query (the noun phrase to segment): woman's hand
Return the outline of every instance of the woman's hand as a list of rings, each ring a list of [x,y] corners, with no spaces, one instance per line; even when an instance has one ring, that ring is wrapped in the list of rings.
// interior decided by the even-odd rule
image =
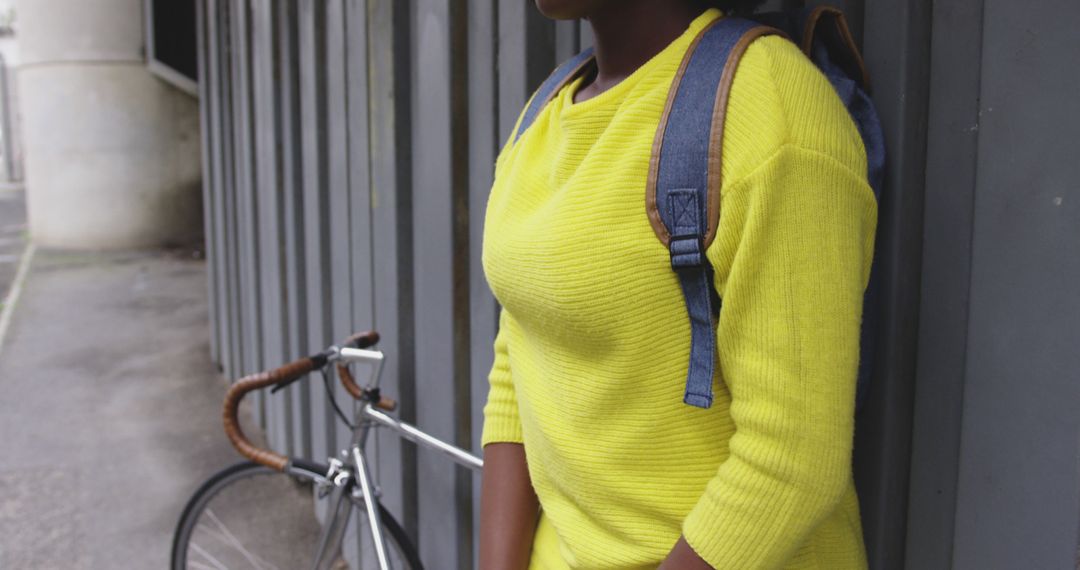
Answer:
[[[484,446],[484,465],[482,475],[479,550],[479,570],[524,570],[528,567],[539,510],[539,503],[531,484],[523,444],[499,442]]]
[[[713,570],[713,568],[694,551],[687,542],[681,535],[674,547],[662,564],[659,566],[658,570]]]

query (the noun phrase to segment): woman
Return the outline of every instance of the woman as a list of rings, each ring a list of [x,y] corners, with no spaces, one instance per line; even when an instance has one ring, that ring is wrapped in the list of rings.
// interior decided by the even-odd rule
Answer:
[[[694,36],[724,12],[752,9],[756,2],[679,0],[537,0],[538,9],[551,18],[585,18],[594,29],[596,68],[559,91],[520,140],[509,140],[499,157],[485,225],[484,264],[489,283],[503,307],[482,437],[485,461],[482,486],[480,565],[483,570],[546,568],[805,568],[834,570],[866,567],[858,505],[850,469],[860,317],[876,227],[876,203],[866,180],[866,156],[857,130],[827,81],[790,41],[773,35],[755,40],[745,53],[732,86],[723,143],[721,218],[717,237],[707,251],[723,306],[717,329],[718,363],[711,409],[682,404],[690,333],[678,280],[645,215],[643,198],[654,136],[673,77]]]

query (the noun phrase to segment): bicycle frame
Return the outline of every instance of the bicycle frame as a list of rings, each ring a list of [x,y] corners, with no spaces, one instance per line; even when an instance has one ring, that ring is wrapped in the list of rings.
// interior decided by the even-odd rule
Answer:
[[[375,408],[370,401],[365,401],[356,415],[357,424],[348,449],[340,451],[341,458],[331,458],[329,472],[316,479],[316,485],[324,490],[330,487],[328,518],[320,536],[313,570],[327,570],[340,547],[355,499],[363,499],[371,536],[380,570],[390,570],[385,537],[378,507],[375,485],[370,464],[365,454],[367,440],[373,427],[387,427],[402,438],[444,454],[456,463],[475,470],[483,469],[483,461],[480,457],[429,434],[412,425],[401,421]],[[380,351],[367,349],[336,348],[329,362],[338,364],[369,363],[375,366],[368,389],[377,389],[384,357]],[[310,473],[302,468],[289,466],[290,471],[310,478]],[[351,490],[352,496],[345,495]]]

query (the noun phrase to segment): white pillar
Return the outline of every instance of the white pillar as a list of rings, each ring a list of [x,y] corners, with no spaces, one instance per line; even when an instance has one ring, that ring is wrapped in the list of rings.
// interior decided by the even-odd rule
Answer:
[[[118,249],[189,243],[199,238],[201,231],[201,211],[198,104],[195,99],[150,74],[145,67],[142,0],[17,0],[17,30],[20,47],[18,82],[22,111],[29,227],[34,240],[38,245],[84,249]]]

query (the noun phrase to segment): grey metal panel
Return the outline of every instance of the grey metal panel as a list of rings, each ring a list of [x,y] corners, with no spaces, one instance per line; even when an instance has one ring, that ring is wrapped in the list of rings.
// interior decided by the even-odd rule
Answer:
[[[366,0],[346,0],[344,4],[343,27],[345,42],[345,68],[348,148],[346,157],[348,168],[349,204],[348,269],[351,280],[351,305],[350,331],[375,329],[373,300],[374,280],[372,261],[372,208],[368,79],[369,66],[368,53],[369,38],[367,4]],[[365,540],[367,530],[362,513],[355,512],[353,527],[356,532],[356,539],[351,545],[365,545],[359,553],[349,555],[361,557],[358,567],[375,567],[374,553]],[[385,496],[390,493],[400,495],[400,472],[388,481],[380,480],[380,487]],[[383,456],[377,443],[370,454],[376,463],[381,463]]]
[[[857,420],[854,467],[871,567],[883,569],[903,567],[916,342],[917,336],[928,95],[931,1],[869,3],[865,5],[867,34],[864,48],[868,67],[874,78],[874,96],[885,131],[890,160],[886,174],[886,191],[880,206],[876,268],[882,281],[882,314],[873,382],[868,399]]]
[[[500,3],[498,12],[499,36],[499,71],[498,76],[499,98],[499,141],[507,140],[527,100],[555,67],[555,23],[541,14],[532,2]]]
[[[594,39],[591,26],[586,23],[582,22],[579,27],[579,48],[584,49],[593,45]]]
[[[286,301],[287,358],[291,360],[308,354],[306,287],[304,256],[303,175],[300,136],[301,130],[299,96],[299,64],[297,3],[293,1],[276,2],[276,16],[279,68],[277,89],[280,100],[279,107],[281,174],[283,209],[284,270]],[[288,409],[292,454],[310,458],[311,442],[309,426],[310,391],[308,382],[298,382],[287,388],[291,405]]]
[[[452,193],[451,204],[453,257],[453,327],[451,345],[455,359],[452,370],[453,392],[451,415],[454,424],[453,443],[467,449],[472,443],[471,323],[471,276],[474,272],[470,255],[469,196],[469,164],[470,146],[468,113],[469,107],[468,62],[468,15],[466,2],[453,0],[449,5],[450,19],[450,34],[449,69],[451,81],[450,90],[450,136],[449,153],[452,167],[450,182]],[[474,543],[473,520],[472,474],[466,467],[454,466],[455,501],[454,510],[456,530],[457,566],[462,569],[472,568],[475,564],[472,547]]]
[[[235,187],[234,191],[237,226],[237,298],[239,313],[239,322],[241,374],[249,374],[261,369],[260,289],[257,274],[258,251],[254,161],[253,145],[249,21],[249,0],[237,0],[232,3],[232,16],[233,96]],[[254,421],[263,426],[262,392],[251,394]]]
[[[1080,481],[1078,470],[1078,404],[1080,400],[1080,296],[1077,292],[1080,279],[1080,166],[1075,139],[1080,129],[1080,114],[1076,108],[1080,82],[1074,66],[1080,59],[1080,4],[1070,0],[1053,0],[1016,7],[1012,2],[985,2],[977,173],[971,276],[970,312],[953,564],[955,568],[1076,568]]]
[[[580,21],[576,20],[564,20],[555,23],[555,62],[560,63],[568,59],[580,51]]]
[[[240,243],[242,232],[240,225],[240,192],[242,167],[236,163],[243,152],[241,141],[243,134],[239,119],[239,84],[237,55],[236,0],[228,0],[223,4],[224,16],[221,29],[224,36],[223,69],[224,75],[222,84],[226,87],[224,94],[225,102],[223,120],[228,138],[227,171],[224,206],[226,241],[226,301],[229,307],[230,360],[226,364],[225,375],[230,382],[244,375],[243,308],[240,282],[242,273]]]
[[[209,118],[207,130],[203,134],[203,138],[213,151],[210,160],[211,178],[204,181],[208,192],[206,196],[210,217],[204,222],[213,229],[208,234],[214,235],[214,243],[207,246],[208,264],[212,266],[214,285],[211,291],[215,298],[215,320],[212,325],[216,339],[217,363],[223,364],[229,352],[228,323],[228,308],[225,297],[225,268],[223,198],[224,172],[224,142],[222,138],[222,95],[220,62],[221,58],[221,35],[219,31],[221,10],[217,0],[205,0],[205,26],[207,74],[206,88],[208,93],[207,97],[201,100],[202,110]]]
[[[370,168],[368,83],[367,79],[369,66],[367,45],[368,37],[366,0],[348,0],[345,5],[346,67],[349,147],[348,151],[350,200],[349,271],[352,281],[351,295],[353,296],[351,321],[352,330],[374,329],[372,257],[372,245]],[[361,545],[367,530],[364,526],[365,517],[356,511],[353,527],[358,532],[356,543]],[[362,558],[359,567],[370,566],[376,562],[373,549],[364,547],[360,554]],[[377,439],[372,450],[375,463],[381,461]],[[397,486],[397,476],[391,485]]]
[[[416,420],[412,245],[411,78],[411,3],[377,0],[369,0],[367,13],[368,47],[368,103],[372,224],[371,241],[375,328],[381,333],[380,347],[387,355],[382,382],[383,390],[399,400],[399,417],[414,424]],[[378,474],[383,492],[382,502],[402,523],[413,538],[417,538],[417,508],[416,447],[403,444],[396,435],[377,431]]]
[[[555,23],[541,14],[537,9],[534,2],[527,2],[525,10],[525,19],[524,36],[526,48],[524,65],[525,71],[526,92],[531,95],[548,76],[558,63],[556,56],[556,43]]]
[[[498,104],[498,140],[502,143],[508,139],[527,99],[532,94],[527,90],[526,71],[526,56],[525,25],[527,6],[525,2],[510,2],[500,4],[497,13],[498,22],[497,63],[499,71],[497,81],[499,99]]]
[[[325,48],[326,84],[326,127],[327,181],[329,272],[331,343],[349,336],[352,330],[351,215],[349,177],[349,156],[347,86],[346,20],[343,0],[331,0],[326,3]],[[350,430],[343,422],[337,421],[334,414],[330,414],[333,438],[330,443],[334,450],[347,446],[350,440]],[[350,397],[336,380],[332,385],[333,393],[341,407],[350,402]]]
[[[326,116],[325,97],[325,0],[301,0],[299,6],[299,52],[304,214],[304,267],[306,286],[308,347],[309,351],[319,350],[331,343],[329,252],[329,232],[326,185],[327,181]],[[311,455],[318,460],[324,460],[331,451],[330,415],[328,411],[325,389],[320,381],[308,382],[310,397]]]
[[[484,215],[492,181],[495,159],[501,142],[498,136],[496,47],[497,43],[496,0],[471,0],[468,5],[468,58],[469,208],[469,281],[471,317],[469,341],[470,347],[471,406],[469,411],[471,428],[471,447],[475,453],[481,454],[480,439],[483,422],[482,408],[486,402],[488,387],[487,377],[493,360],[493,343],[497,321],[496,306],[484,276],[481,257]],[[480,477],[476,476],[472,478],[473,510],[473,528],[479,529],[480,497]],[[473,538],[474,553],[478,547],[478,532]]]
[[[196,0],[196,19],[198,75],[198,94],[200,101],[200,129],[203,134],[201,148],[204,237],[204,246],[207,262],[208,313],[210,354],[212,361],[217,362],[220,358],[218,347],[220,341],[218,331],[218,295],[216,278],[217,272],[215,265],[217,259],[216,248],[218,243],[214,225],[214,195],[216,191],[214,184],[214,160],[217,156],[216,145],[211,129],[210,107],[215,104],[209,85],[213,71],[210,70],[210,62],[216,52],[212,48],[207,30],[208,20],[206,0]],[[216,19],[215,15],[211,13],[208,19]]]
[[[533,92],[555,67],[555,24],[540,14],[532,2],[501,3],[498,10],[498,49],[499,135],[499,141],[505,141],[511,132],[524,105]]]
[[[222,366],[226,378],[235,378],[240,368],[239,347],[239,313],[236,293],[237,267],[235,247],[236,241],[236,222],[234,213],[235,189],[233,151],[232,75],[231,40],[231,9],[228,1],[215,0],[218,16],[216,30],[218,52],[216,59],[218,66],[219,134],[221,159],[220,180],[216,223],[220,229],[221,256],[220,289],[222,305],[225,309],[223,328]]]
[[[452,115],[454,78],[451,72],[453,37],[452,9],[445,0],[418,0],[414,5],[413,23],[414,63],[413,107],[414,211],[417,222],[414,245],[414,267],[417,409],[417,422],[422,429],[445,440],[455,439],[454,399],[456,375],[462,355],[455,352],[455,265],[461,261],[456,256],[454,218],[455,212]],[[422,558],[457,565],[460,551],[456,528],[456,480],[453,468],[444,458],[421,452],[417,459],[417,478],[424,483],[418,489],[419,521],[419,548]]]
[[[346,104],[348,111],[348,153],[346,158],[348,166],[350,233],[348,237],[350,248],[349,270],[352,280],[352,304],[351,327],[354,331],[366,330],[374,327],[372,248],[372,189],[371,185],[369,99],[368,21],[366,0],[346,0],[344,17],[346,44]]]
[[[367,330],[374,327],[372,248],[372,208],[370,124],[369,117],[370,101],[369,97],[368,20],[366,0],[346,0],[344,14],[346,45],[346,94],[348,141],[347,163],[350,194],[349,208],[350,232],[348,238],[350,249],[348,265],[352,283],[351,292],[352,300],[351,331]]]
[[[983,0],[958,0],[934,5],[934,23],[927,161],[922,285],[917,372],[915,391],[908,518],[915,523],[907,527],[906,567],[920,570],[951,569],[964,381],[967,360],[971,243],[978,149],[980,69],[982,42]]]
[[[283,244],[280,238],[283,232],[282,189],[279,173],[281,161],[278,155],[279,128],[276,90],[277,51],[272,0],[251,0],[251,45],[253,108],[253,119],[256,171],[258,262],[258,279],[260,295],[261,368],[277,366],[287,361]],[[290,406],[288,390],[274,394],[264,392],[267,431],[270,444],[278,451],[287,452],[290,447],[286,412]]]

